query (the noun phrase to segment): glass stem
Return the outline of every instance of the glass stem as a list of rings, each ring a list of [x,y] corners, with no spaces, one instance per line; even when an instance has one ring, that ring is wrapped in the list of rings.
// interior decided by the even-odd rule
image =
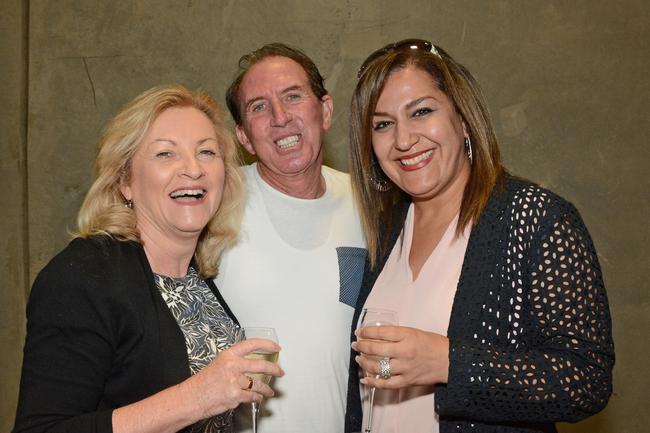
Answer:
[[[257,433],[257,424],[259,409],[259,405],[256,401],[251,403],[252,413],[252,429],[253,433]]]
[[[364,432],[365,433],[371,433],[372,425],[372,421],[373,411],[375,392],[376,388],[373,386],[370,390],[369,405],[368,415],[366,425]]]

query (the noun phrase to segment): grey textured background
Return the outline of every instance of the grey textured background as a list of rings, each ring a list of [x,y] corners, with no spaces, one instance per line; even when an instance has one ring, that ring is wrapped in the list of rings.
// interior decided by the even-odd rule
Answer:
[[[0,431],[9,431],[13,423],[24,332],[24,308],[31,281],[42,266],[67,243],[79,205],[91,180],[96,141],[104,124],[126,101],[153,85],[175,82],[205,89],[221,100],[240,55],[270,41],[283,41],[304,49],[319,64],[335,102],[335,120],[327,142],[327,162],[340,169],[346,170],[348,104],[358,66],[368,53],[386,43],[406,37],[425,37],[442,46],[475,73],[488,99],[509,169],[560,193],[579,207],[599,250],[612,307],[617,358],[614,395],[604,413],[576,425],[561,424],[561,432],[648,432],[650,385],[647,374],[649,317],[648,253],[649,177],[644,173],[649,158],[648,144],[649,59],[650,13],[646,0],[601,1],[597,0],[550,1],[514,0],[375,1],[235,0],[111,0],[3,0],[0,6],[0,166],[5,185],[0,251]]]

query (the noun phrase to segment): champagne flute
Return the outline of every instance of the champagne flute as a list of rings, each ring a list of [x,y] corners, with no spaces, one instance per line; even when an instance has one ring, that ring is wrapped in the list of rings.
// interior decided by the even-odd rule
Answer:
[[[379,326],[396,325],[398,324],[396,312],[391,310],[376,308],[364,308],[362,311],[357,324],[357,329],[370,326]],[[364,433],[371,433],[372,425],[372,416],[375,392],[376,391],[375,387],[371,387],[370,390],[369,401],[365,426]],[[365,375],[369,376],[370,375],[367,371]]]
[[[274,328],[268,327],[245,327],[243,329],[244,339],[266,339],[278,343],[278,339]],[[273,363],[277,363],[278,357],[278,352],[267,352],[255,351],[257,352],[252,352],[245,356],[245,358],[253,360],[265,360]],[[253,433],[257,433],[257,423],[259,411],[259,404],[256,402],[252,402],[252,427]],[[270,380],[271,376],[263,373],[252,373],[248,375],[253,379],[268,384]]]

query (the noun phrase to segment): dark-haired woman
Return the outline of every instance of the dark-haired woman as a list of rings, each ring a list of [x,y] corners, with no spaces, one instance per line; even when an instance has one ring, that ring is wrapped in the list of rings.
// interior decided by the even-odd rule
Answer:
[[[554,432],[556,421],[578,421],[603,409],[611,393],[614,356],[608,302],[593,242],[577,210],[561,197],[529,182],[511,177],[501,165],[497,141],[482,94],[470,72],[441,49],[426,41],[414,39],[393,43],[371,54],[361,68],[351,107],[351,165],[354,189],[363,220],[369,248],[369,262],[357,307],[356,318],[363,307],[381,307],[397,310],[401,326],[365,327],[353,336],[346,432],[362,430],[361,392],[371,386],[377,387],[372,432]],[[361,370],[368,373],[358,385]]]

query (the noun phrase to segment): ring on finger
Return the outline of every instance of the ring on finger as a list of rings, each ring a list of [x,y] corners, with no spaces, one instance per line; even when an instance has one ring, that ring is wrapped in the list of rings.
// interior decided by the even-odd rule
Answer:
[[[380,360],[379,361],[379,366],[380,370],[379,374],[380,378],[385,379],[389,379],[391,376],[390,358],[389,357],[385,357]]]
[[[254,381],[250,376],[246,376],[249,382],[246,388],[247,390],[251,390],[253,386],[254,382]]]

